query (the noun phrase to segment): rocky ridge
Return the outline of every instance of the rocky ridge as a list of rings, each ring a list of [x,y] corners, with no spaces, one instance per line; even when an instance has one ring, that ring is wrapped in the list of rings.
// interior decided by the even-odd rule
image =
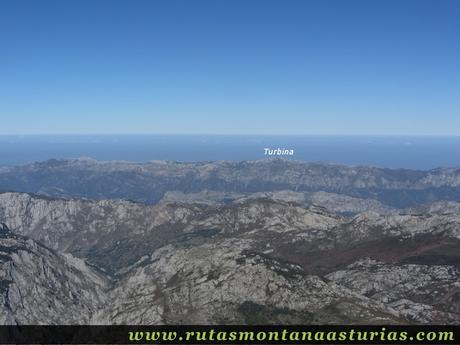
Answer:
[[[12,167],[0,167],[0,190],[7,191],[30,192],[52,197],[82,197],[102,199],[123,198],[151,204],[158,202],[168,191],[179,191],[185,193],[198,193],[204,190],[231,193],[276,192],[286,190],[297,192],[316,192],[320,191],[345,195],[356,198],[373,199],[387,206],[399,208],[412,207],[421,203],[429,203],[440,200],[448,200],[457,201],[460,189],[460,169],[448,168],[425,171],[368,167],[357,167],[276,159],[237,162],[221,161],[191,163],[167,161],[155,161],[143,163],[122,162],[118,161],[101,162],[90,159],[53,160]]]
[[[379,214],[375,212],[366,212],[350,216],[335,213],[325,208],[269,195],[244,196],[224,203],[201,203],[164,200],[154,206],[120,200],[53,199],[22,193],[1,193],[0,198],[0,218],[8,224],[8,231],[2,227],[2,278],[3,295],[2,306],[8,316],[3,323],[59,323],[55,315],[63,307],[69,310],[64,323],[332,323],[459,323],[460,312],[457,300],[460,295],[460,214],[453,212],[446,214],[433,207],[430,212],[422,214],[411,212]],[[27,312],[39,304],[44,315]],[[57,298],[47,300],[49,291],[60,291]],[[36,299],[15,299],[19,292]],[[7,309],[8,301],[16,301],[15,308]],[[47,272],[35,277],[33,272]],[[25,310],[17,306],[25,302]]]
[[[27,238],[9,232],[4,223],[0,236],[0,324],[65,324],[86,323],[90,322],[92,315],[106,303],[106,294],[109,284],[109,280],[95,270],[87,266],[83,260],[75,258],[70,255],[59,255],[37,242]]]

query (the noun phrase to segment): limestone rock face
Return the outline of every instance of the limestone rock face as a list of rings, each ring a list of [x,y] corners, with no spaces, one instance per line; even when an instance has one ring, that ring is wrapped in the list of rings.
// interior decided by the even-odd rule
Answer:
[[[294,192],[242,195],[221,202],[211,198],[208,202],[197,202],[195,196],[183,201],[167,199],[153,206],[121,200],[55,199],[31,194],[8,192],[0,195],[0,324],[135,324],[310,323],[383,323],[458,324],[460,320],[460,216],[452,202],[448,212],[443,212],[438,203],[411,210],[369,211],[348,215],[313,204]]]
[[[12,234],[0,236],[0,324],[84,324],[89,322],[93,314],[105,304],[106,290],[110,284],[106,278],[87,266],[82,260],[74,258],[69,255],[65,256],[57,254],[33,240]]]
[[[402,316],[415,322],[429,323],[438,320],[446,320],[452,323],[458,322],[458,315],[460,311],[460,302],[458,298],[460,294],[460,270],[456,266],[420,265],[411,264],[401,265],[388,264],[369,259],[365,259],[356,262],[342,270],[334,272],[326,276],[330,280],[347,287],[360,294],[384,303],[397,311]]]
[[[318,276],[305,274],[300,266],[284,262],[259,254],[251,252],[251,241],[239,239],[223,239],[214,243],[208,243],[193,247],[175,248],[169,245],[156,252],[145,262],[126,276],[112,293],[114,300],[121,303],[114,303],[102,313],[107,318],[99,321],[122,323],[132,322],[178,324],[206,324],[221,323],[228,324],[261,323],[308,323],[329,322],[333,320],[352,320],[356,322],[365,322],[358,314],[364,312],[383,322],[396,322],[397,313],[392,309],[333,282],[329,282]],[[351,310],[335,313],[332,317],[323,310],[330,306],[342,303],[345,300],[351,301],[359,312]]]

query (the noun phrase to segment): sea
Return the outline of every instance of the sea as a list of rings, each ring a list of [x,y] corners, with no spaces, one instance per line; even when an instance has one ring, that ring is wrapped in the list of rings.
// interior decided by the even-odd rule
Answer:
[[[302,161],[369,166],[426,170],[441,167],[460,167],[460,137],[414,136],[342,136],[308,135],[304,136],[250,135],[21,135],[0,135],[0,166],[18,165],[51,159],[92,158],[98,160],[120,160],[138,162],[157,160],[183,161],[187,162],[223,160],[235,161],[268,159],[278,157]],[[272,149],[293,150],[295,154],[284,156],[269,156],[265,154],[265,148]]]

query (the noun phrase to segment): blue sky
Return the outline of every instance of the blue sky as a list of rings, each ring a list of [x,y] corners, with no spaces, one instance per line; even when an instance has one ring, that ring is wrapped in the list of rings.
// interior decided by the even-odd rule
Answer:
[[[293,134],[365,134],[460,135],[460,1],[388,0],[295,1],[291,0],[134,1],[82,0],[66,1],[0,0],[0,134],[51,133],[192,133]]]

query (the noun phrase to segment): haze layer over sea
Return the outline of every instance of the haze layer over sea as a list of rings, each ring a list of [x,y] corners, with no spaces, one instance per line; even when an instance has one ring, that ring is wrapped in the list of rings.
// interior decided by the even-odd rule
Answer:
[[[265,155],[264,148],[294,150],[294,155],[283,158],[315,162],[322,162],[352,165],[366,165],[393,168],[428,169],[439,167],[460,167],[460,137],[410,136],[303,136],[247,135],[28,135],[24,136],[12,135],[1,135],[0,140],[0,165],[16,165],[56,158],[70,158],[89,157],[99,160],[123,160],[141,162],[152,160],[197,161],[224,160],[238,161],[243,160],[254,160],[277,157]]]

